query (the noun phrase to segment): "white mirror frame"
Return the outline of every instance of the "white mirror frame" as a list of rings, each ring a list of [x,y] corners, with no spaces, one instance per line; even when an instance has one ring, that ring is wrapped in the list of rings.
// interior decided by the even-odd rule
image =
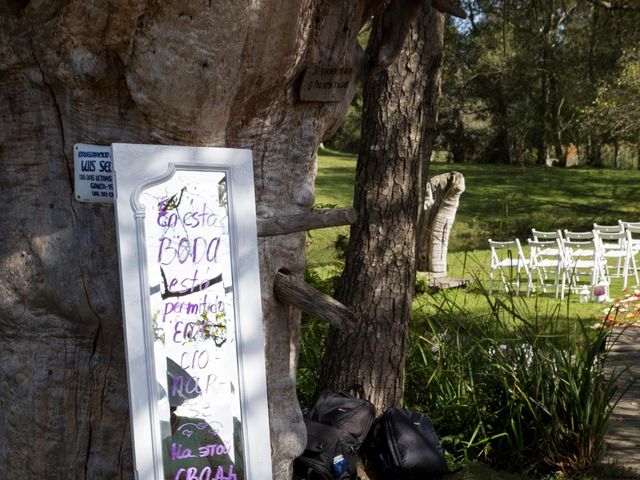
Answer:
[[[188,147],[124,144],[112,144],[112,156],[115,173],[116,213],[122,304],[123,312],[135,473],[137,479],[163,479],[162,452],[155,368],[145,230],[145,211],[139,197],[144,190],[167,181],[179,170],[225,172],[227,180],[227,194],[229,209],[229,227],[236,327],[236,348],[240,393],[240,407],[242,422],[245,480],[271,480],[272,473],[267,398],[263,331],[256,227],[254,185],[251,150],[204,147]]]

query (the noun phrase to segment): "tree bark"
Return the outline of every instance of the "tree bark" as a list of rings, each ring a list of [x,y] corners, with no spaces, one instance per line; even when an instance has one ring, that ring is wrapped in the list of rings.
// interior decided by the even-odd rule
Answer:
[[[335,296],[355,311],[359,318],[360,326],[357,332],[349,335],[331,328],[321,372],[320,387],[345,388],[354,383],[363,384],[366,393],[379,411],[389,406],[402,404],[404,365],[408,338],[410,313],[415,281],[415,236],[421,187],[420,172],[428,163],[427,148],[435,121],[434,112],[435,104],[434,91],[428,89],[441,64],[443,25],[443,15],[426,8],[413,25],[400,56],[387,71],[369,79],[364,85],[364,100],[362,145],[357,165],[354,207],[357,213],[356,223],[352,227],[344,271]],[[381,37],[382,20],[374,23],[368,51],[374,50]]]
[[[106,145],[117,142],[239,147],[253,149],[258,218],[300,215],[309,211],[314,200],[316,146],[339,121],[350,102],[364,58],[356,42],[369,1],[339,2],[324,0],[260,0],[253,2],[149,2],[142,0],[86,2],[82,0],[8,1],[0,4],[0,158],[4,172],[0,180],[0,199],[3,204],[0,285],[0,469],[7,478],[133,478],[113,207],[73,201],[73,145],[79,142]],[[290,479],[292,459],[303,450],[305,431],[295,392],[295,379],[300,311],[277,301],[273,293],[274,276],[283,268],[298,278],[304,276],[304,232],[259,239],[274,479]],[[354,65],[354,76],[344,100],[338,103],[298,102],[298,80],[306,64]]]
[[[351,330],[356,326],[355,314],[331,297],[319,291],[299,278],[287,274],[283,272],[279,272],[276,276],[275,280],[274,289],[277,299],[282,303],[295,306],[301,311],[314,317],[325,321],[337,328],[344,331]]]
[[[555,158],[557,159],[559,166],[564,167],[565,165],[565,155],[563,151],[562,144],[560,113],[562,102],[559,98],[558,83],[555,71],[550,73],[550,119],[549,123],[554,149]]]
[[[597,59],[596,50],[598,39],[599,9],[595,2],[591,4],[591,16],[589,41],[588,64],[588,76],[593,99],[597,98],[598,80],[596,70]],[[601,141],[594,132],[587,135],[587,148],[586,157],[588,166],[598,167],[602,167],[602,150]]]
[[[542,50],[540,60],[540,91],[538,107],[538,113],[536,135],[536,142],[537,158],[536,163],[540,165],[545,165],[547,156],[547,120],[549,104],[549,47],[547,39],[548,31],[548,26],[546,26],[542,36]]]

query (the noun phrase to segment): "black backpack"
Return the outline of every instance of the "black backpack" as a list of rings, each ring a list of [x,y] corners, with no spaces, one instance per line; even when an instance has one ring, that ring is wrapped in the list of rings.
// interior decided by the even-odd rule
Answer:
[[[444,452],[430,419],[426,414],[393,408],[388,408],[376,421],[366,442],[366,456],[380,478],[388,479],[419,480],[438,478],[450,472],[444,456]]]
[[[370,402],[362,398],[356,398],[344,392],[331,390],[324,390],[319,396],[314,405],[306,415],[304,419],[307,429],[307,444],[304,453],[294,461],[294,469],[299,476],[307,480],[321,480],[356,479],[356,472],[358,452],[367,435],[375,417],[375,408]]]

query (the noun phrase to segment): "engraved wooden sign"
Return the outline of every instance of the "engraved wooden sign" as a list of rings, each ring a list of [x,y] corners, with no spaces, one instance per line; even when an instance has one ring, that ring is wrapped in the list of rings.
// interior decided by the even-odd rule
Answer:
[[[345,97],[352,75],[353,67],[335,67],[316,65],[312,64],[306,70],[303,77],[300,95],[301,101],[336,102],[340,102]]]

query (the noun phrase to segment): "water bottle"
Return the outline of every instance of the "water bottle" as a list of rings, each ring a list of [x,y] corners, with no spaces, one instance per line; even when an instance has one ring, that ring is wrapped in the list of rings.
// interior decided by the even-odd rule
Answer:
[[[347,462],[342,454],[337,454],[333,459],[333,473],[335,478],[339,478],[346,471],[347,467]]]

